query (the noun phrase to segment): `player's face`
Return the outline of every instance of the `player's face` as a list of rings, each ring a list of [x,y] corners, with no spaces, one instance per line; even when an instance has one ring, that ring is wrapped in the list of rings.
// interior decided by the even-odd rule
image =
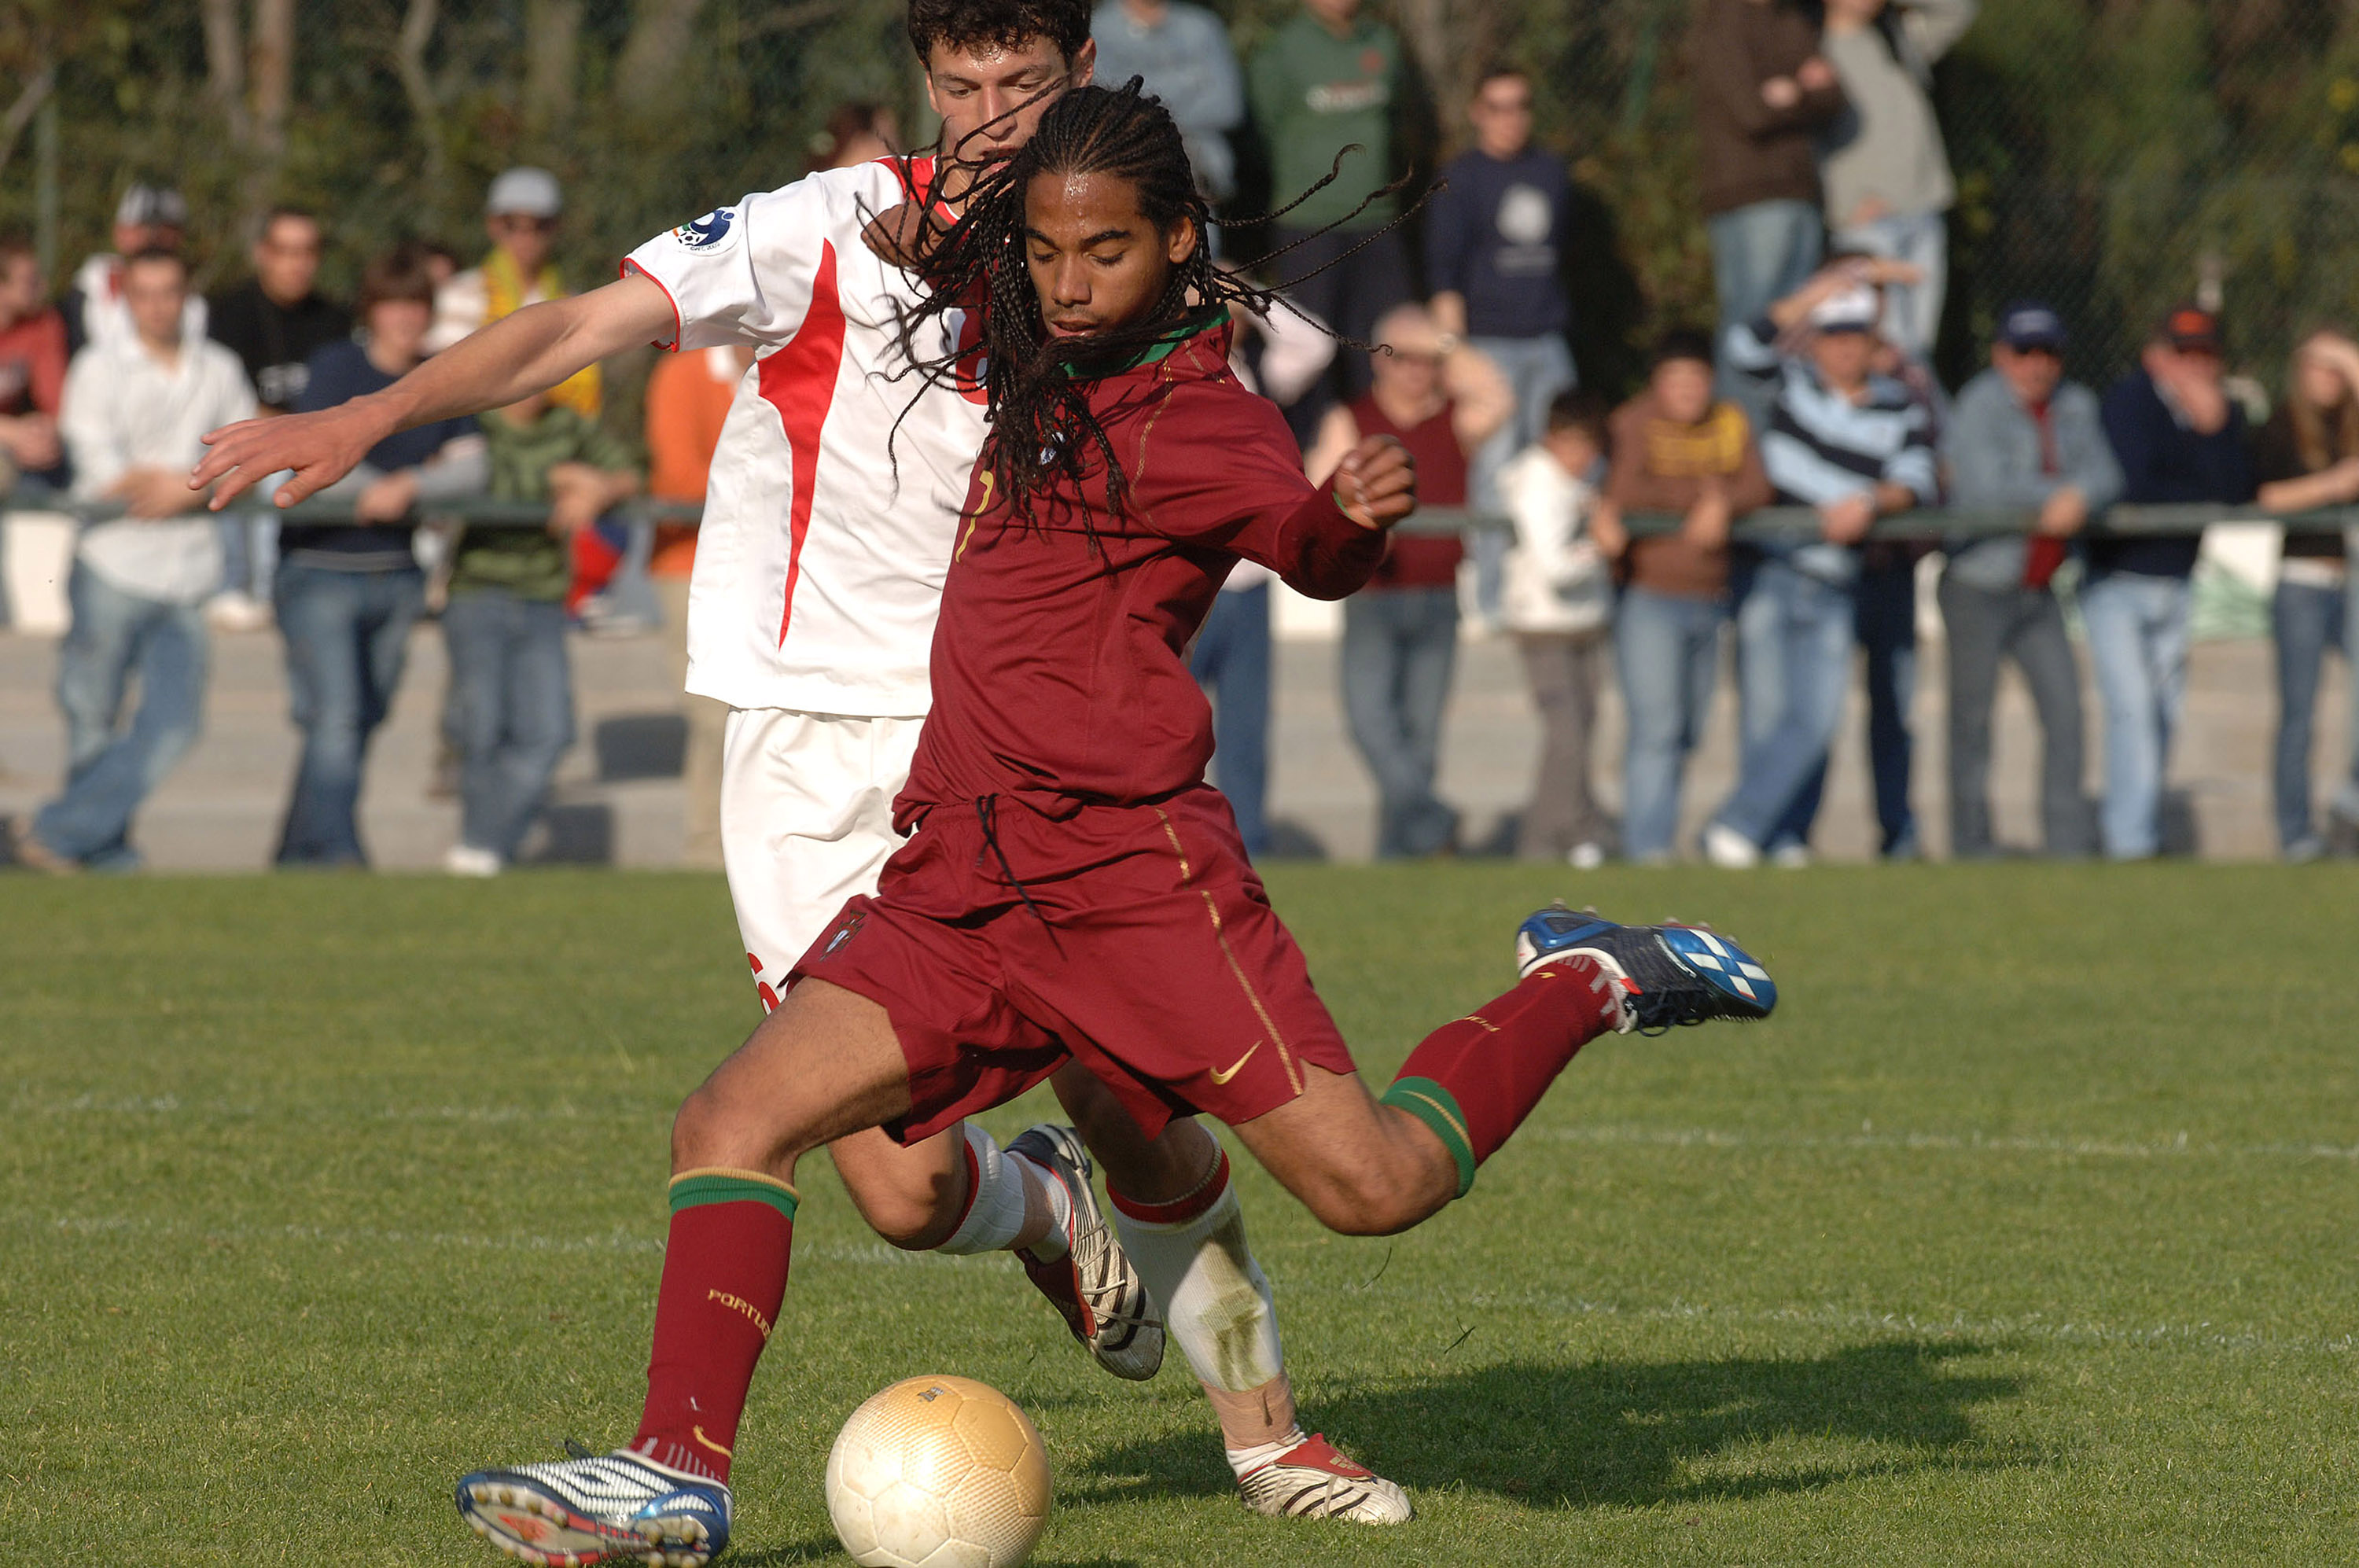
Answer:
[[[1195,225],[1185,221],[1161,231],[1140,212],[1136,188],[1129,180],[1103,174],[1043,175],[1034,177],[1027,191],[1027,256],[1045,325],[1054,338],[1076,338],[1130,324],[1154,309],[1169,285],[1171,270],[1192,256],[1196,243]]]
[[[942,121],[942,147],[957,163],[986,169],[1006,160],[1028,140],[1047,106],[1066,89],[1089,83],[1095,60],[1094,43],[1087,43],[1069,60],[1049,38],[1034,38],[1011,49],[990,43],[956,47],[938,42],[931,47],[927,64],[928,100]]]

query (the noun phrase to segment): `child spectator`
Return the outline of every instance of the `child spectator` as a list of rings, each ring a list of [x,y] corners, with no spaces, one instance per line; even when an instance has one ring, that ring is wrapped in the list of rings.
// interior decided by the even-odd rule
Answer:
[[[454,875],[493,876],[509,863],[541,801],[559,761],[574,737],[564,602],[571,575],[569,540],[611,507],[639,491],[641,476],[628,451],[577,409],[538,394],[481,418],[490,451],[490,495],[496,500],[549,504],[546,527],[470,527],[454,551],[450,598],[442,618],[461,748],[462,835],[444,863]]]
[[[1625,854],[1639,864],[1660,864],[1672,859],[1682,768],[1699,738],[1716,678],[1721,629],[1728,618],[1729,531],[1732,519],[1768,503],[1771,489],[1748,420],[1734,402],[1714,401],[1712,343],[1701,332],[1675,329],[1656,346],[1648,388],[1612,416],[1608,493],[1593,510],[1589,530],[1601,550],[1618,562],[1625,586],[1616,616],[1615,653],[1628,718],[1623,840]],[[1682,525],[1672,533],[1633,539],[1621,522],[1625,510],[1680,514]]]
[[[1518,858],[1593,869],[1603,862],[1613,832],[1591,789],[1591,756],[1612,605],[1611,570],[1587,528],[1596,494],[1591,481],[1605,450],[1606,407],[1594,394],[1563,392],[1552,398],[1541,441],[1510,460],[1499,474],[1499,490],[1515,525],[1514,541],[1504,561],[1502,604],[1505,625],[1516,638],[1543,727],[1542,757],[1531,803],[1525,813],[1518,844]]]

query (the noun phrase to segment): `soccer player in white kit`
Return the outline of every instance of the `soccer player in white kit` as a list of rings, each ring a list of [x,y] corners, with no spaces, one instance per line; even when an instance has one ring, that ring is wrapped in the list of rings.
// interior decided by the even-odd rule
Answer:
[[[971,334],[953,312],[929,342],[900,341],[912,281],[881,255],[919,201],[957,200],[962,168],[989,166],[1012,153],[1056,93],[1087,81],[1093,57],[1082,0],[914,0],[909,28],[953,162],[885,159],[748,197],[642,245],[606,289],[521,310],[433,359],[390,389],[332,410],[217,431],[195,483],[221,480],[219,501],[282,469],[295,474],[273,497],[287,506],[333,481],[389,430],[511,402],[638,342],[680,350],[751,341],[758,347],[716,450],[690,596],[689,690],[730,704],[722,803],[724,859],[748,962],[766,1005],[848,895],[871,890],[899,840],[889,821],[929,702],[927,661],[941,584],[984,422],[983,400],[900,373]],[[1081,1141],[1064,1128],[1037,1127],[1005,1150],[971,1123],[906,1149],[875,1129],[830,1149],[863,1217],[896,1246],[962,1253],[1012,1249],[1101,1363],[1120,1377],[1151,1377],[1162,1352],[1156,1304],[1214,1405],[1245,1501],[1258,1511],[1391,1523],[1409,1517],[1406,1496],[1297,1426],[1268,1284],[1247,1249],[1224,1156],[1208,1132],[1183,1117],[1151,1142],[1086,1071],[1068,1066],[1054,1084],[1108,1175],[1118,1247],[1091,1191]],[[461,1487],[462,1512],[505,1550],[536,1562],[633,1555],[658,1541],[679,1562],[701,1562],[727,1539],[727,1470],[738,1412],[705,1399],[693,1424],[645,1418],[641,1442],[608,1456],[480,1473]],[[749,1246],[728,1216],[792,1214],[794,1194],[758,1172],[689,1172],[674,1179],[672,1247],[699,1243],[683,1226],[723,1226],[713,1245]],[[671,1343],[723,1345],[744,1320],[723,1302]],[[749,1378],[760,1342],[721,1381]],[[657,1358],[667,1356],[666,1302],[658,1302]]]

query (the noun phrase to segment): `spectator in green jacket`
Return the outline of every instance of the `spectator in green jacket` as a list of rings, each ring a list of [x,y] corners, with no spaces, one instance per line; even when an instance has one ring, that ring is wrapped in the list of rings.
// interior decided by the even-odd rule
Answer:
[[[1303,0],[1303,8],[1256,53],[1247,67],[1250,106],[1271,157],[1277,205],[1281,205],[1327,178],[1339,150],[1353,143],[1364,149],[1345,158],[1338,180],[1287,213],[1273,228],[1277,255],[1266,268],[1277,280],[1305,279],[1288,292],[1297,303],[1351,340],[1370,341],[1377,319],[1413,296],[1408,255],[1397,233],[1370,235],[1397,216],[1397,203],[1387,196],[1360,206],[1392,179],[1396,118],[1405,93],[1401,41],[1390,26],[1362,16],[1360,0]],[[1366,354],[1346,349],[1335,361],[1343,398],[1365,392],[1370,377]],[[1299,432],[1314,430],[1328,400],[1316,387],[1288,418]]]
[[[445,857],[453,875],[495,876],[512,859],[574,734],[564,603],[571,576],[571,537],[641,488],[641,474],[630,451],[578,411],[538,396],[481,417],[490,452],[492,499],[549,505],[545,527],[470,527],[457,544],[443,624],[461,749],[462,840]]]

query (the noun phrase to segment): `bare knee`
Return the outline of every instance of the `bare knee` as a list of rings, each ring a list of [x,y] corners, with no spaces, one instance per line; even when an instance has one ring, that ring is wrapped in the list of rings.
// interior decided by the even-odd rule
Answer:
[[[955,1128],[905,1149],[880,1131],[867,1131],[839,1139],[829,1149],[833,1165],[864,1221],[880,1238],[901,1250],[924,1251],[937,1247],[956,1231],[969,1197],[962,1133]]]
[[[1350,1236],[1389,1236],[1412,1227],[1440,1206],[1415,1174],[1378,1161],[1353,1161],[1324,1169],[1296,1188],[1296,1194],[1321,1224],[1340,1234]]]

